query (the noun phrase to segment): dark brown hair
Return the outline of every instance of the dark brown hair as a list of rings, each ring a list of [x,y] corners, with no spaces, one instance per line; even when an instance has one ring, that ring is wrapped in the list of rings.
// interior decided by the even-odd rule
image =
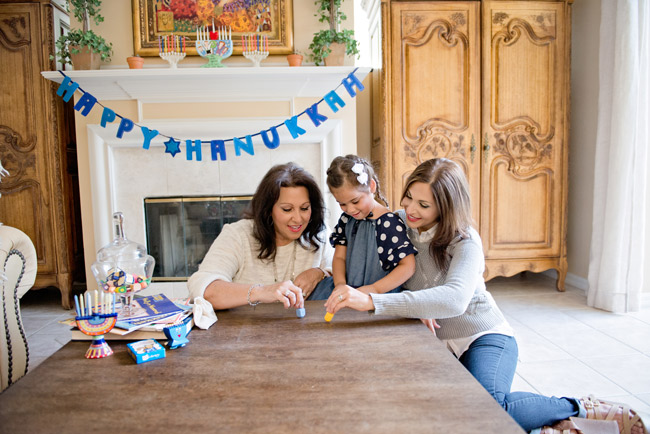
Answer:
[[[376,184],[375,198],[380,200],[388,207],[388,201],[383,195],[381,191],[379,180],[371,164],[363,158],[349,154],[349,155],[336,157],[331,163],[327,171],[327,183],[329,188],[339,188],[346,182],[350,185],[360,190],[370,191],[370,179],[374,180]],[[362,164],[364,170],[368,176],[368,182],[364,184],[360,183],[357,178],[358,174],[352,171],[352,167],[357,163]]]
[[[312,175],[295,163],[292,162],[273,166],[266,174],[258,186],[248,208],[244,213],[243,218],[253,219],[254,224],[253,235],[260,245],[259,259],[274,259],[277,249],[275,228],[272,216],[272,210],[279,197],[281,187],[303,187],[307,188],[311,209],[311,217],[301,237],[300,242],[303,247],[313,246],[317,251],[322,240],[318,236],[325,226],[324,219],[324,201],[321,191]]]
[[[439,213],[438,226],[430,245],[430,253],[438,267],[445,271],[449,264],[450,259],[446,252],[447,247],[458,236],[465,238],[469,236],[468,231],[472,224],[471,209],[471,203],[467,181],[464,173],[460,166],[451,160],[443,158],[438,158],[425,161],[418,166],[407,179],[402,196],[403,200],[412,184],[418,182],[429,184]]]

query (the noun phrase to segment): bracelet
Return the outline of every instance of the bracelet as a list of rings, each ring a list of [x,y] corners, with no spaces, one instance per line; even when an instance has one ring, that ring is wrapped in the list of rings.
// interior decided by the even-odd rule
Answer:
[[[258,301],[254,303],[251,302],[250,297],[252,291],[254,287],[264,286],[260,284],[254,284],[249,287],[247,295],[247,301],[249,305],[254,307],[260,303],[260,301]]]
[[[322,267],[318,267],[318,268],[323,274],[323,278],[322,276],[321,281],[330,276],[330,274]]]

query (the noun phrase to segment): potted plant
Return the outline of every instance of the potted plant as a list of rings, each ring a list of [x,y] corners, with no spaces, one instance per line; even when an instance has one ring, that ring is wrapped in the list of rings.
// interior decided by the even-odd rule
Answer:
[[[293,67],[297,66],[301,66],[303,60],[303,56],[299,51],[295,51],[291,54],[287,55],[287,59],[289,66]]]
[[[315,3],[318,7],[318,12],[314,15],[319,17],[319,22],[325,22],[329,23],[329,29],[316,32],[309,48],[312,51],[311,58],[317,66],[323,63],[331,66],[333,57],[337,57],[337,64],[342,65],[344,56],[346,55],[359,55],[358,42],[354,38],[354,30],[340,30],[341,23],[348,18],[341,10],[341,5],[344,0],[316,0]]]
[[[101,4],[101,0],[67,0],[66,7],[69,13],[71,9],[75,18],[82,23],[82,29],[75,29],[59,37],[56,42],[57,57],[61,64],[71,64],[77,69],[98,69],[99,65],[99,61],[109,61],[112,54],[112,44],[106,42],[104,38],[93,32],[90,28],[90,21],[91,17],[96,25],[104,21],[104,18],[100,15],[99,11]]]
[[[136,54],[136,55],[128,57],[126,59],[130,69],[141,69],[143,68],[144,60],[143,58]]]

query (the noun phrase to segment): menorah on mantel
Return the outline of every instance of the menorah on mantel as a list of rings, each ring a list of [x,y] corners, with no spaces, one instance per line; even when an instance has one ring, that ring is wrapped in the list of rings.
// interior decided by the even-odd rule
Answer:
[[[199,55],[208,59],[208,63],[200,67],[208,68],[225,67],[221,62],[232,54],[233,50],[233,44],[231,36],[231,27],[219,27],[215,29],[213,21],[212,27],[212,31],[208,30],[207,26],[197,28],[196,48]]]
[[[159,56],[170,64],[170,68],[176,69],[178,62],[185,58],[186,54],[186,48],[185,37],[171,34],[173,35],[159,36]]]
[[[268,36],[264,35],[263,36],[251,34],[246,35],[242,35],[242,48],[244,57],[252,61],[255,67],[259,67],[261,65],[261,61],[265,59],[269,55],[268,44]]]

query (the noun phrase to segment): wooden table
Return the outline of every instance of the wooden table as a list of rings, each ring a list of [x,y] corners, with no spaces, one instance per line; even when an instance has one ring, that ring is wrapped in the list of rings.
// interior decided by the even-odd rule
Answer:
[[[124,342],[109,342],[116,354],[105,359],[91,360],[83,358],[90,342],[70,342],[0,396],[0,433],[153,432],[239,432],[416,433],[523,433],[519,427],[437,339],[417,320],[369,316],[365,313],[343,309],[330,323],[325,323],[323,301],[307,302],[305,319],[297,319],[293,309],[285,310],[280,304],[262,305],[217,312],[219,321],[208,330],[193,329],[186,347],[167,351],[167,358],[136,365],[127,352]]]

